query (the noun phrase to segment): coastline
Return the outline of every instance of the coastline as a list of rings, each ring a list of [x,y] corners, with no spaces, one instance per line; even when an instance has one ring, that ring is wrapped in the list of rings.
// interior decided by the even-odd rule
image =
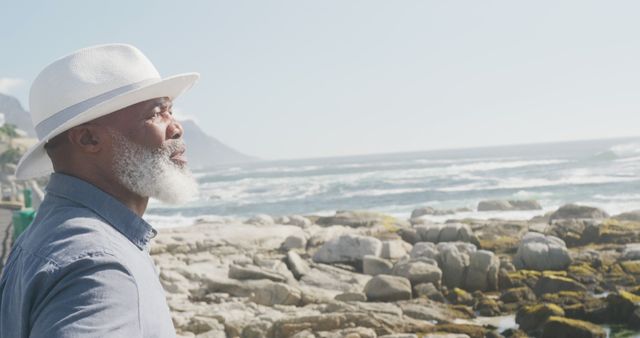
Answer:
[[[467,219],[437,223],[425,216],[404,219],[374,212],[344,211],[328,216],[288,216],[275,218],[262,214],[245,220],[228,217],[209,217],[187,227],[161,228],[150,252],[158,267],[179,337],[426,337],[437,332],[457,337],[519,337],[525,334],[546,335],[555,330],[587,330],[592,337],[600,337],[606,330],[635,330],[636,300],[640,300],[640,247],[631,244],[640,241],[640,214],[611,216],[594,207],[566,207],[529,220]],[[497,327],[496,320],[519,325],[508,324]]]

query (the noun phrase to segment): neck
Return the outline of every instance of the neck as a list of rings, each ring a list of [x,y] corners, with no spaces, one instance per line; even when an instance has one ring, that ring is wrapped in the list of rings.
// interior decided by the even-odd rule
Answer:
[[[149,198],[138,195],[125,188],[115,177],[109,177],[105,175],[95,175],[78,172],[74,172],[58,171],[58,172],[78,178],[92,184],[113,197],[122,203],[139,216],[142,217],[148,205]]]

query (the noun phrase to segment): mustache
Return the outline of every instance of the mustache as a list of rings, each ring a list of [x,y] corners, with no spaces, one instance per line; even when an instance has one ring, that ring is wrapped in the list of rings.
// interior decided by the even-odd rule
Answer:
[[[178,152],[182,152],[186,150],[186,145],[183,139],[172,139],[163,144],[159,150],[161,152],[164,154],[170,155],[175,153]]]

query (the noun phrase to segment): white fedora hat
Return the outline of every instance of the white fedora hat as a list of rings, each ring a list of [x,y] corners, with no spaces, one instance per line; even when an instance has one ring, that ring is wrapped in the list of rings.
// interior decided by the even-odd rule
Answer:
[[[19,179],[27,179],[47,175],[53,171],[52,164],[44,148],[45,144],[54,137],[73,127],[137,103],[159,97],[175,98],[192,86],[199,77],[198,73],[188,73],[162,78],[148,58],[138,48],[125,44],[108,44],[84,48],[55,61],[45,68],[35,79],[30,89],[30,112],[39,142],[25,153],[18,165],[15,176]]]

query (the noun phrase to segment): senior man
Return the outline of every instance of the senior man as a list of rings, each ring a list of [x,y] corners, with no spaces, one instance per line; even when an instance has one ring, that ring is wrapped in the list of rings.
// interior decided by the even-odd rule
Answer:
[[[151,196],[167,202],[181,202],[197,192],[197,186],[186,166],[181,126],[172,115],[172,100],[193,85],[199,75],[194,73],[161,78],[152,63],[135,47],[123,44],[109,44],[82,49],[55,61],[44,69],[33,82],[30,94],[30,107],[39,142],[26,153],[19,163],[16,174],[21,180],[51,173],[46,195],[32,225],[16,240],[0,280],[0,337],[175,337],[175,331],[155,266],[149,255],[149,242],[157,232],[141,218]]]

